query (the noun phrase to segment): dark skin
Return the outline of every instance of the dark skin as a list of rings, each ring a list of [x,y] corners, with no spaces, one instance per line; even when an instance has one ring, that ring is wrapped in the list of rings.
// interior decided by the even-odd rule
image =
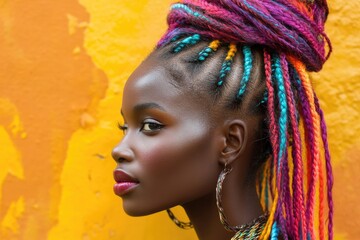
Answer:
[[[194,92],[193,88],[178,86],[169,71],[170,66],[153,54],[136,69],[127,82],[124,91],[122,111],[125,122],[126,133],[123,139],[113,150],[112,154],[117,164],[117,168],[126,171],[139,180],[139,185],[122,197],[124,210],[131,216],[142,216],[161,211],[179,205],[183,206],[195,228],[199,240],[209,240],[230,239],[235,233],[226,231],[220,221],[216,204],[215,191],[217,179],[225,164],[231,165],[233,169],[224,182],[222,198],[225,213],[231,225],[240,225],[248,223],[262,214],[256,191],[254,178],[249,175],[250,162],[255,148],[256,137],[253,133],[258,126],[259,119],[242,114],[240,119],[238,111],[229,111],[213,103],[212,96],[206,93]]]

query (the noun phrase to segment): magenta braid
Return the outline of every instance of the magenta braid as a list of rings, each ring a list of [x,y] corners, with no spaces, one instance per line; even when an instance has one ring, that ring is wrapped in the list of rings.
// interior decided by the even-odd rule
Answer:
[[[274,89],[272,81],[271,60],[270,54],[265,51],[264,52],[264,59],[265,69],[266,83],[268,94],[268,103],[267,103],[269,127],[270,138],[272,146],[273,152],[272,161],[271,165],[272,165],[271,169],[275,169],[276,163],[279,146],[278,140],[277,135],[278,137],[278,128],[276,124],[276,114],[274,110],[272,109],[275,109],[274,104],[275,98],[274,93]],[[270,175],[269,179],[272,198],[274,198],[274,191],[272,183],[274,172],[270,170]]]
[[[289,173],[288,158],[288,154],[286,151],[282,169],[282,187],[281,191],[282,195],[282,200],[280,201],[282,204],[282,211],[279,211],[280,216],[279,217],[280,227],[282,230],[282,235],[284,238],[284,240],[288,240],[288,233],[292,233],[293,220],[292,211],[293,207],[292,204],[290,191],[289,184]],[[285,212],[286,216],[285,218],[283,214],[280,213]],[[286,231],[281,228],[285,228],[286,226]]]
[[[322,139],[324,147],[325,157],[326,162],[327,182],[327,198],[329,207],[328,220],[328,231],[329,239],[333,239],[333,209],[334,207],[332,195],[333,181],[334,181],[333,176],[331,164],[331,158],[329,149],[328,145],[327,134],[327,129],[324,117],[323,111],[321,110],[317,96],[315,94],[315,97],[314,95],[317,112],[319,113],[320,117],[321,125]]]

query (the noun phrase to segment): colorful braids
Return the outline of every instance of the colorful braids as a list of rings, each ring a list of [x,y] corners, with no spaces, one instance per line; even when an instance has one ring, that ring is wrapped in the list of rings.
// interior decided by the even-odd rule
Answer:
[[[205,61],[210,54],[214,52],[216,52],[220,45],[220,41],[218,40],[214,40],[204,49],[198,54],[198,61]]]
[[[222,67],[220,71],[220,74],[219,79],[217,83],[217,86],[222,86],[227,75],[227,74],[231,69],[231,65],[233,61],[233,59],[237,51],[237,49],[236,44],[231,43],[230,45],[229,43],[229,50],[226,57],[224,63],[223,61]]]
[[[269,130],[273,151],[273,157],[275,166],[273,176],[276,180],[275,189],[275,196],[272,208],[270,210],[270,217],[261,238],[267,239],[277,234],[274,225],[279,223],[283,239],[326,239],[324,214],[325,210],[324,193],[325,188],[324,184],[323,163],[325,163],[327,184],[328,227],[327,232],[328,239],[332,239],[333,211],[332,191],[333,179],[326,133],[326,128],[323,115],[316,97],[311,87],[308,75],[305,70],[305,66],[299,61],[285,55],[270,54],[265,51],[264,58],[266,81],[268,96],[268,112]],[[306,161],[308,175],[307,180],[306,195],[303,186],[304,179],[303,156],[307,156]],[[289,171],[290,160],[292,160],[292,185],[290,192]],[[321,142],[325,150],[325,160],[320,159]],[[302,132],[299,127],[298,114],[304,122]],[[317,207],[319,218],[316,225],[314,215]],[[286,155],[289,149],[291,153],[291,159]],[[317,224],[319,227],[318,234],[314,228]],[[272,179],[262,180],[271,184]],[[302,145],[304,140],[306,144],[305,151]],[[283,102],[286,96],[287,107]],[[316,201],[316,191],[319,196]],[[288,136],[284,138],[286,132]],[[284,139],[288,141],[284,144]]]
[[[269,217],[262,231],[259,239],[292,239],[296,240],[311,239],[333,239],[333,201],[332,197],[333,177],[324,116],[310,80],[308,71],[320,71],[331,51],[331,44],[323,29],[328,13],[327,0],[265,0],[261,1],[247,0],[184,0],[173,5],[168,18],[169,29],[158,43],[158,49],[171,44],[174,55],[201,42],[209,43],[196,53],[197,63],[203,63],[212,55],[219,54],[218,48],[227,48],[226,56],[220,56],[223,61],[214,84],[217,89],[222,90],[237,57],[241,56],[242,76],[235,80],[238,84],[234,96],[230,96],[238,105],[253,89],[253,73],[255,52],[260,52],[263,60],[265,90],[261,93],[262,99],[254,99],[260,103],[253,105],[259,108],[264,107],[266,115],[265,123],[271,154],[267,158],[259,174],[257,189],[261,205]]]

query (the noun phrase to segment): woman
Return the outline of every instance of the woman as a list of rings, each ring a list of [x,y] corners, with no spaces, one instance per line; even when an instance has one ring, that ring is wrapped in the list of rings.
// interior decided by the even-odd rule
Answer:
[[[128,79],[124,90],[122,112],[125,124],[119,126],[126,135],[113,150],[113,157],[118,164],[114,174],[115,181],[114,192],[122,198],[124,210],[131,216],[140,216],[167,210],[171,219],[181,228],[194,227],[199,239],[318,239],[333,238],[332,227],[333,212],[331,190],[333,181],[324,120],[317,98],[312,88],[307,71],[319,71],[329,55],[331,47],[323,27],[328,11],[325,0],[312,1],[280,0],[249,1],[243,0],[202,1],[192,0],[173,4],[168,18],[169,28],[156,48]],[[178,220],[169,209],[178,205],[183,206],[192,223],[185,223]],[[325,45],[329,46],[329,53],[325,53]]]

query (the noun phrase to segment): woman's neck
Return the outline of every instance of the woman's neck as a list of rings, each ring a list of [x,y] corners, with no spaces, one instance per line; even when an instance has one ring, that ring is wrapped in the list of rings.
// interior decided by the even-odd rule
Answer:
[[[219,215],[216,207],[215,194],[212,194],[205,197],[184,205],[183,206],[190,220],[194,226],[197,235],[200,240],[225,240],[231,239],[234,233],[226,231],[221,223],[219,219]]]
[[[183,205],[184,208],[194,227],[199,240],[230,240],[236,233],[225,230],[224,227],[220,221],[216,203],[215,189],[214,192],[201,198]],[[255,189],[255,186],[248,186],[242,190],[237,183],[237,186],[238,191],[230,191],[230,189],[237,189],[230,182],[224,185],[222,197],[223,206],[227,219],[232,226],[250,223],[254,219],[255,219],[262,214],[262,212]]]

